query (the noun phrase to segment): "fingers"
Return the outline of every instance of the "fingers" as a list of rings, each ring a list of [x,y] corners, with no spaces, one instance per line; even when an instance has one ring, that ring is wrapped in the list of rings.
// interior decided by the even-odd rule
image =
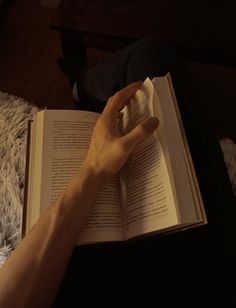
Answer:
[[[104,110],[104,113],[108,113],[111,115],[115,115],[116,117],[117,112],[123,108],[123,107],[129,103],[131,99],[139,88],[141,87],[142,83],[142,81],[138,81],[138,82],[131,83],[130,85],[116,93],[116,94],[109,99],[107,104]]]
[[[122,119],[124,114],[122,113],[124,112],[118,112],[117,117],[120,121]]]
[[[130,132],[126,135],[121,138],[124,145],[127,149],[130,153],[138,143],[142,141],[147,137],[151,135],[157,128],[159,124],[159,120],[155,117],[150,117],[148,118],[139,124]]]

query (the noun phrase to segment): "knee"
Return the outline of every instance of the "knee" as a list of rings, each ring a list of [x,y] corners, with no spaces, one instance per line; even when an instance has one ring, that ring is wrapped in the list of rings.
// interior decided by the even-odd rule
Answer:
[[[153,75],[157,74],[160,75],[164,75],[174,67],[178,61],[178,59],[174,44],[174,43],[169,40],[157,37],[158,36],[151,36],[140,40],[136,43],[136,47],[134,53],[132,57],[133,66],[137,65],[142,68],[148,69],[149,73]]]
[[[140,47],[142,44],[142,49],[144,49],[148,50],[149,54],[158,55],[163,54],[165,57],[169,55],[172,57],[175,55],[176,55],[176,50],[174,42],[171,40],[166,38],[155,36],[150,36],[140,40]]]

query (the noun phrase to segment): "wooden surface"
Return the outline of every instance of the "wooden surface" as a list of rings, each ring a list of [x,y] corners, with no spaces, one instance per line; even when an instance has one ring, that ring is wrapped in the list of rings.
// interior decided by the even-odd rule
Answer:
[[[59,38],[57,33],[49,28],[52,18],[56,10],[40,6],[39,0],[22,0],[20,1],[11,1],[9,7],[2,11],[0,22],[0,91],[15,95],[23,98],[35,104],[40,107],[57,108],[74,108],[71,92],[68,80],[61,72],[57,64],[57,59],[62,56],[62,52]]]
[[[199,0],[198,1],[150,0],[143,1],[139,0],[134,1],[128,0],[124,1],[120,0],[81,0],[77,1],[71,0],[62,0],[61,4],[52,24],[53,27],[59,29],[73,29],[79,31],[84,41],[88,47],[96,47],[100,46],[107,49],[111,49],[121,47],[128,42],[149,35],[157,35],[172,39],[176,44],[185,57],[204,61],[231,65],[235,66],[236,60],[235,22],[236,18],[236,4],[234,0],[219,1],[211,2]]]

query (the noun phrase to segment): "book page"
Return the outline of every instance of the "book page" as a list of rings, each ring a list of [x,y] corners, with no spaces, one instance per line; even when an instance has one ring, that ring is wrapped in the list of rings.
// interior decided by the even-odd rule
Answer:
[[[77,171],[84,160],[87,152],[94,126],[99,114],[83,111],[47,110],[42,112],[44,113],[43,141],[42,166],[40,210],[41,213],[62,194],[68,184],[73,176]],[[119,240],[123,239],[123,232],[121,222],[121,215],[118,194],[118,186],[116,176],[105,183],[98,195],[97,201],[92,211],[88,222],[80,236],[79,241],[88,243],[102,241]]]
[[[136,149],[131,154],[125,165],[120,172],[120,188],[123,225],[125,229],[125,234],[127,239],[132,237],[150,232],[157,231],[164,228],[168,228],[175,225],[179,222],[166,166],[165,159],[160,143],[154,134],[137,145]],[[145,82],[143,86],[137,93],[133,101],[122,110],[124,113],[121,129],[122,133],[127,133],[134,127],[148,116],[153,115],[152,102],[152,93]]]
[[[153,78],[152,83],[156,90],[154,99],[155,103],[155,109],[154,113],[159,114],[161,120],[158,132],[158,136],[162,144],[162,146],[166,159],[169,174],[176,200],[175,201],[178,206],[182,223],[189,224],[198,223],[206,220],[205,214],[200,192],[191,158],[191,155],[189,149],[177,103],[170,76],[169,74],[163,77]]]

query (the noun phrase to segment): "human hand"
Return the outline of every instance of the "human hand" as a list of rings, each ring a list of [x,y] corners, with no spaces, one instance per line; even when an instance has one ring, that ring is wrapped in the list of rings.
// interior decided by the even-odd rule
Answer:
[[[97,121],[92,136],[89,149],[84,164],[95,170],[95,173],[100,175],[105,178],[112,176],[120,170],[130,154],[137,144],[153,133],[158,126],[159,120],[155,117],[149,117],[139,124],[131,131],[125,135],[121,136],[118,129],[118,122],[122,115],[119,111],[126,105],[127,105],[140,87],[143,82],[135,82],[115,94],[114,96],[110,97],[105,107],[103,112]]]

